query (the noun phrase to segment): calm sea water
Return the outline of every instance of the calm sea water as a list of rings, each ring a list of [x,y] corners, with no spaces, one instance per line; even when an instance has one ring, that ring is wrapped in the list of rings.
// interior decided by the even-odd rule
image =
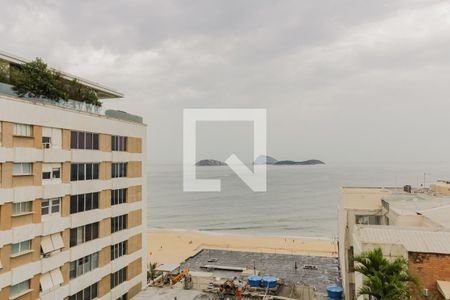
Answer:
[[[182,177],[182,167],[177,165],[150,165],[148,181],[149,185],[149,203],[148,223],[150,228],[166,228],[188,230],[196,230],[221,233],[286,236],[321,237],[330,238],[337,236],[337,209],[341,186],[395,186],[423,184],[425,172],[426,185],[437,179],[450,179],[450,162],[438,162],[434,163],[358,163],[332,164],[313,166],[268,166],[268,179],[267,193],[254,193],[227,167],[198,167],[197,178],[220,178],[222,182],[222,192],[183,192]]]

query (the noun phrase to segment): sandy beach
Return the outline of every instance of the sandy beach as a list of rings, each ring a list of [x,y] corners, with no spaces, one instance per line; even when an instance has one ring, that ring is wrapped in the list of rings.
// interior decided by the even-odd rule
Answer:
[[[150,229],[148,235],[148,246],[151,262],[162,263],[179,263],[203,249],[215,249],[260,252],[266,252],[284,254],[295,254],[319,256],[337,256],[337,242],[333,240],[294,237],[271,237],[219,234],[204,233],[196,231],[186,231]]]

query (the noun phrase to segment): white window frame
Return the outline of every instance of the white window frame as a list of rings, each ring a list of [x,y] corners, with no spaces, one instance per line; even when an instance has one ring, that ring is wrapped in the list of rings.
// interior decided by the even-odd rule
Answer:
[[[99,254],[100,253],[96,252],[95,253],[88,255],[74,261],[70,262],[69,271],[69,275],[70,279],[72,279],[76,278],[97,268],[98,268],[99,264]]]
[[[18,163],[13,163],[13,176],[26,176],[33,175],[33,164],[31,163],[27,163],[22,162]]]
[[[112,245],[111,246],[111,261],[116,259],[127,254],[127,249],[128,245],[127,244],[127,240],[126,240],[119,243]]]
[[[42,166],[42,176],[43,184],[52,184],[61,183],[61,178],[62,174],[61,172],[62,168],[60,163],[44,163]],[[44,178],[44,174],[48,174],[49,178]]]
[[[124,189],[119,189],[111,190],[111,206],[117,205],[120,204],[127,203],[127,188],[122,188]]]
[[[41,215],[44,216],[60,215],[61,207],[61,200],[63,200],[59,197],[60,198],[55,198],[43,199],[41,203]],[[48,210],[46,211],[48,212],[44,213],[44,209]]]
[[[16,123],[13,128],[13,134],[14,136],[27,137],[33,137],[33,125]]]
[[[44,136],[42,136],[42,144],[44,149],[48,149],[51,148],[52,144],[52,137]],[[44,138],[48,138],[49,140],[48,142],[44,142]]]
[[[10,286],[10,298],[21,294],[26,292],[27,291],[31,290],[30,287],[30,279],[26,280],[17,284],[13,285]]]
[[[61,179],[61,167],[56,167],[58,168],[52,168],[51,177],[51,179]],[[55,174],[59,174],[58,177],[55,177]]]
[[[19,216],[24,214],[28,214],[33,212],[32,207],[32,201],[24,201],[26,202],[13,203],[12,210],[12,216]]]
[[[76,293],[77,294],[70,295],[68,299],[71,300],[82,299],[86,299],[86,297],[88,297],[87,299],[91,300],[92,299],[96,299],[98,296],[98,283],[94,283],[93,285],[89,286],[82,290]]]
[[[111,233],[113,233],[124,230],[128,228],[128,214],[123,214],[125,215],[122,215],[111,218]]]
[[[112,163],[111,172],[111,177],[114,178],[122,178],[127,177],[127,162],[114,162]]]
[[[20,243],[11,244],[11,256],[15,256],[19,255],[24,252],[30,251],[31,249],[31,240],[25,240],[27,241],[18,242]],[[17,250],[13,250],[16,245],[18,248]]]

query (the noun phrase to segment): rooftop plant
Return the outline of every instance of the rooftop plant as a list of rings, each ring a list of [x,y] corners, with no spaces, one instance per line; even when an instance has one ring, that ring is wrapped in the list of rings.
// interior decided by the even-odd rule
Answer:
[[[101,106],[101,102],[99,101],[95,91],[79,83],[78,80],[74,79],[70,81],[62,77],[60,73],[54,70],[48,68],[47,64],[41,58],[37,58],[32,61],[19,66],[14,72],[11,77],[11,82],[13,86],[13,89],[19,97],[29,96],[34,97],[41,97],[56,101],[61,99],[66,100],[70,99],[92,104],[97,106]]]
[[[363,284],[359,291],[359,295],[365,295],[369,296],[369,299],[378,300],[402,300],[411,298],[411,288],[419,286],[418,279],[409,272],[408,267],[408,261],[402,257],[395,258],[392,262],[384,257],[381,248],[377,248],[370,251],[364,252],[360,255],[355,257],[354,261],[358,263],[355,267],[355,271],[364,275]]]

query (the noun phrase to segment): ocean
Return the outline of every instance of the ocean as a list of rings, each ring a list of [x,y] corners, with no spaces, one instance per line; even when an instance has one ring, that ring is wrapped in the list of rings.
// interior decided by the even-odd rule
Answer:
[[[401,186],[408,184],[415,186],[423,184],[428,185],[438,179],[450,179],[450,162],[388,163],[330,163],[325,165],[305,166],[267,166],[267,192],[252,192],[229,167],[197,167],[197,178],[217,178],[222,180],[222,192],[183,192],[182,169],[181,165],[148,165],[148,228],[195,230],[216,233],[261,235],[266,236],[293,236],[319,238],[337,238],[337,210],[341,186]]]

